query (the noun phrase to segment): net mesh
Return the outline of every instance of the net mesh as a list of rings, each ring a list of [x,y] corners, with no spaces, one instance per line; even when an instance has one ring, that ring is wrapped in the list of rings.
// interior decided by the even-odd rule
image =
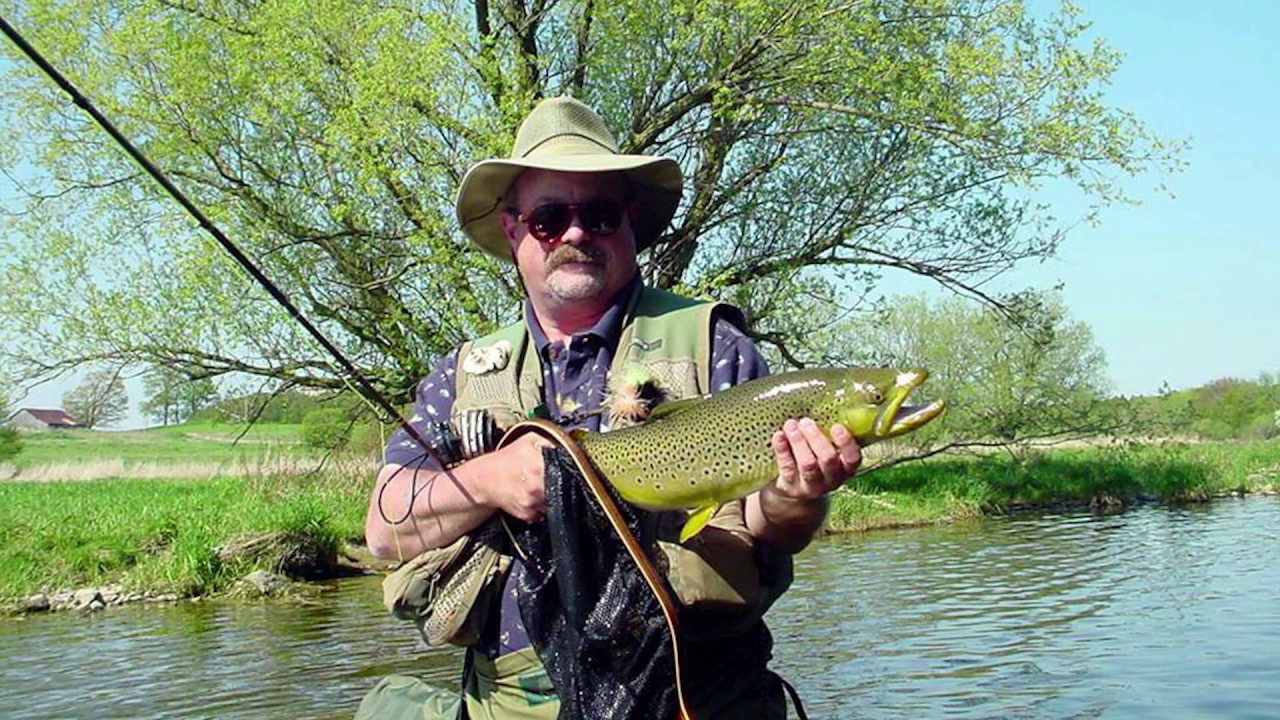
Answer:
[[[517,589],[521,615],[532,643],[553,681],[561,702],[559,718],[597,718],[601,720],[672,717],[677,711],[671,641],[659,604],[566,453],[559,449],[545,451],[547,510],[546,520],[516,527],[516,538],[526,552],[525,572]],[[617,501],[623,515],[644,548],[654,548],[651,516]]]

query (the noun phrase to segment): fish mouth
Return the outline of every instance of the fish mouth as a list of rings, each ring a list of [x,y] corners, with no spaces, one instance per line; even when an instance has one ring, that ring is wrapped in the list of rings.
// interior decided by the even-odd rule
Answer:
[[[928,371],[921,369],[915,369],[899,373],[895,387],[889,392],[890,400],[876,421],[876,432],[879,438],[884,439],[908,433],[921,427],[941,415],[945,408],[945,401],[939,400],[930,403],[912,404],[904,403],[913,390],[923,384],[928,377]]]

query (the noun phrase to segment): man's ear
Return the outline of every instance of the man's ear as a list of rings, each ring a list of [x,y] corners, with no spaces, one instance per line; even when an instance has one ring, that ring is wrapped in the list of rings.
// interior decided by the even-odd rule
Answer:
[[[513,213],[507,209],[500,212],[499,219],[505,236],[514,253],[514,249],[518,239],[518,229],[520,224]]]
[[[499,213],[499,218],[504,234],[509,240],[513,237],[515,226],[519,223],[512,212],[508,210],[501,210]]]

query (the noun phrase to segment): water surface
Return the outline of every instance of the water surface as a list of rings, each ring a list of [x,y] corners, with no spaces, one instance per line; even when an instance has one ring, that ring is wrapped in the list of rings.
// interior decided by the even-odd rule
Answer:
[[[775,666],[798,687],[812,718],[1280,718],[1280,499],[1254,498],[1179,509],[1148,507],[1109,517],[1075,514],[993,519],[953,526],[879,532],[825,539],[798,558],[796,584],[768,615],[778,643]],[[349,718],[363,693],[388,672],[417,672],[442,683],[456,681],[460,662],[457,650],[426,650],[412,635],[412,627],[385,614],[376,577],[336,582],[306,605],[202,603],[114,608],[92,615],[44,615],[0,622],[0,718]]]

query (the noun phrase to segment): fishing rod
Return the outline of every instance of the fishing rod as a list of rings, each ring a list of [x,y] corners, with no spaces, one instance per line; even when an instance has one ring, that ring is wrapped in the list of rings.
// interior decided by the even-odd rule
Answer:
[[[4,17],[0,15],[0,30],[35,64],[105,131],[174,199],[185,209],[252,278],[337,361],[350,379],[357,384],[365,397],[375,402],[388,418],[394,419],[443,470],[446,466],[433,447],[420,433],[336,346],[333,342],[308,320],[286,294],[179,189],[97,109],[95,105],[33,47]]]

